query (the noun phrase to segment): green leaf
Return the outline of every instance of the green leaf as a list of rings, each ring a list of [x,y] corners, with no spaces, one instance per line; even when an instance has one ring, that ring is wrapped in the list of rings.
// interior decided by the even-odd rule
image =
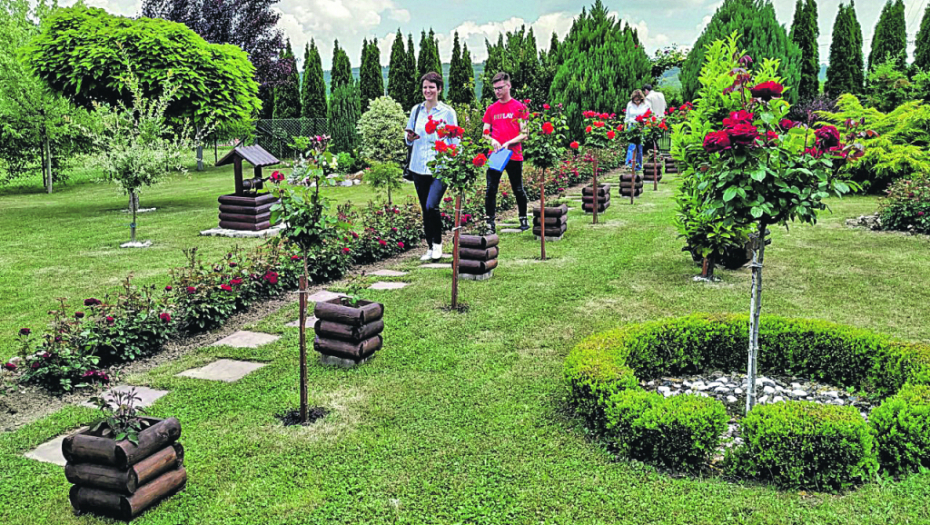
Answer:
[[[724,202],[728,202],[732,200],[737,194],[737,188],[735,187],[730,187],[725,190],[723,197]]]
[[[761,167],[750,173],[750,175],[753,179],[761,183],[766,177],[766,172],[765,168]]]
[[[752,217],[757,219],[761,217],[762,216],[764,212],[762,208],[757,206],[755,206],[751,208],[750,213]]]

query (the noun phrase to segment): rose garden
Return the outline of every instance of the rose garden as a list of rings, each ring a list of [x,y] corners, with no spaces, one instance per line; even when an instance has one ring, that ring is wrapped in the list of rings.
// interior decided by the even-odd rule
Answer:
[[[854,6],[840,5],[825,83],[817,80],[816,33],[816,3],[799,0],[790,33],[777,22],[771,3],[725,0],[690,51],[675,46],[647,55],[636,29],[615,19],[599,0],[541,52],[525,29],[501,35],[478,74],[457,36],[442,101],[458,120],[429,118],[424,132],[434,144],[426,166],[448,186],[438,209],[445,249],[421,258],[425,219],[413,184],[407,184],[404,133],[425,72],[443,72],[436,37],[424,31],[419,58],[398,30],[385,85],[377,44],[366,40],[357,80],[339,42],[325,83],[316,41],[306,48],[301,72],[274,19],[262,30],[279,40],[275,53],[217,37],[206,24],[183,24],[147,1],[139,18],[121,18],[83,5],[61,8],[10,1],[2,11],[14,61],[1,61],[5,120],[0,202],[0,522],[5,523],[599,523],[930,523],[930,257],[930,153],[929,144],[930,8],[910,64],[897,62],[906,52],[884,41],[905,9],[890,1],[879,19],[866,69]],[[528,223],[520,224],[514,186],[501,181],[496,229],[487,229],[485,174],[494,158],[482,118],[495,96],[493,75],[511,66],[521,132]],[[649,83],[666,93],[668,109],[625,118],[631,93]],[[29,136],[12,116],[38,107],[45,123]],[[660,83],[671,71],[680,84]]]

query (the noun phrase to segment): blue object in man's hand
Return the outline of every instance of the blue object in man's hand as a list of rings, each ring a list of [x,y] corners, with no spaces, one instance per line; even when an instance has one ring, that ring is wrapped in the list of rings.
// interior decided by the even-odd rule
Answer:
[[[492,154],[488,160],[488,165],[489,169],[501,172],[503,172],[512,155],[511,149],[503,148]]]

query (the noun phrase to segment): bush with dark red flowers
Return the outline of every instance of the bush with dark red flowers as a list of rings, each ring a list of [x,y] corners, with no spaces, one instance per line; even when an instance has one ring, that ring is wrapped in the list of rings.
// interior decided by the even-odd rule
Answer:
[[[767,81],[756,85],[756,86],[749,89],[754,98],[758,98],[766,102],[770,101],[775,98],[781,98],[784,88],[782,85],[774,81]]]
[[[840,145],[840,134],[837,128],[831,125],[824,125],[815,131],[816,142],[818,147],[822,150],[828,150],[836,147]]]
[[[727,150],[731,148],[730,138],[728,133],[724,130],[720,131],[710,132],[704,137],[703,146],[704,150],[708,153],[716,153]]]
[[[84,300],[84,303],[83,303],[85,307],[90,307],[99,306],[102,302],[95,298],[89,298]]]
[[[882,229],[925,234],[930,235],[930,176],[923,174],[916,174],[911,177],[894,181],[886,193],[886,197],[880,201],[879,214]]]
[[[726,129],[726,133],[728,134],[731,144],[735,146],[754,146],[759,136],[759,132],[757,127],[751,124],[737,124]]]

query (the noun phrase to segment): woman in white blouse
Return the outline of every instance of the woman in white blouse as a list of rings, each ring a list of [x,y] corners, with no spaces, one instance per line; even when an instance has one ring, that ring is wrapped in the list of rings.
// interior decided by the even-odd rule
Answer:
[[[645,96],[641,90],[635,90],[631,95],[631,101],[628,103],[625,114],[625,124],[628,129],[636,124],[636,117],[644,114],[651,110],[651,105],[645,100]],[[636,170],[641,171],[643,160],[643,148],[642,143],[638,144],[629,144],[626,160],[626,167],[632,166],[634,151],[636,154]]]
[[[439,209],[447,185],[438,177],[434,177],[427,165],[429,161],[434,160],[436,155],[435,144],[438,138],[437,133],[426,133],[426,126],[431,118],[435,123],[443,121],[448,124],[457,126],[457,118],[455,110],[437,99],[443,87],[442,77],[435,72],[428,72],[420,80],[424,101],[413,107],[406,128],[406,144],[412,146],[409,169],[413,175],[415,187],[423,214],[424,232],[428,248],[421,260],[438,259],[442,258],[442,221]]]

